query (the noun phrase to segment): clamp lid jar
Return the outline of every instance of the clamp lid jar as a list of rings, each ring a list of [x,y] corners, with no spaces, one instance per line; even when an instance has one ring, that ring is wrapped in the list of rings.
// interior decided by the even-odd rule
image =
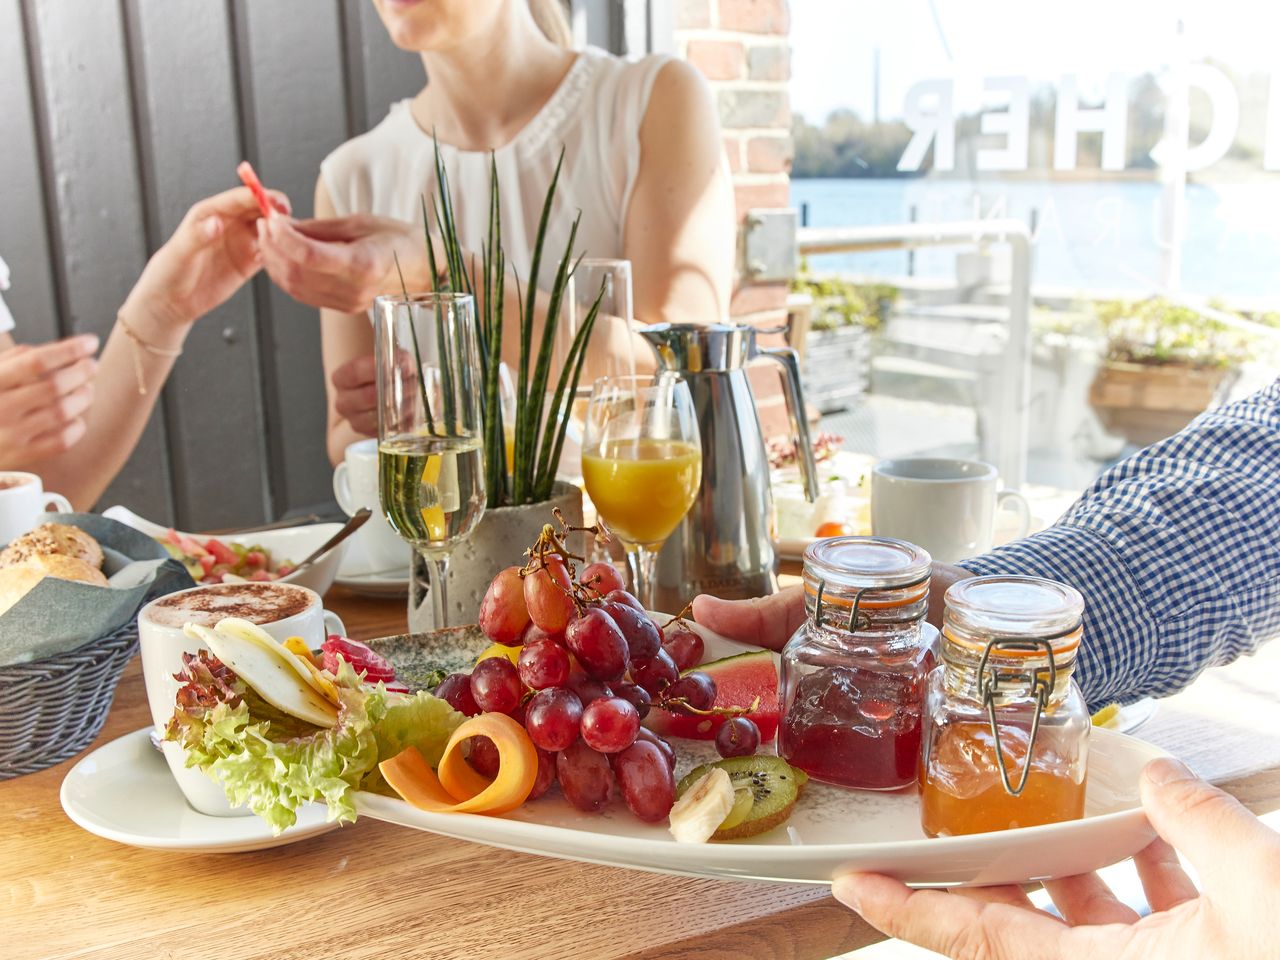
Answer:
[[[947,591],[939,666],[930,674],[926,696],[924,737],[920,770],[922,827],[930,835],[966,834],[1075,819],[1083,815],[1090,722],[1084,700],[1072,676],[1082,637],[1083,598],[1074,588],[1045,578],[997,576],[958,581]]]
[[[804,572],[807,618],[783,650],[780,697],[783,711],[778,744],[780,755],[819,780],[862,789],[891,790],[913,785],[917,776],[923,685],[933,664],[937,630],[923,621],[928,603],[931,560],[927,552],[911,543],[882,537],[842,537],[817,542],[806,550]]]

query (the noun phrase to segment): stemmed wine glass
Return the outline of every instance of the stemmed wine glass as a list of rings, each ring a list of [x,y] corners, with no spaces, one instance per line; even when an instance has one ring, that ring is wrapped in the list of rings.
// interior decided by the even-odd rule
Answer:
[[[378,446],[380,503],[389,523],[423,558],[428,569],[435,629],[449,625],[446,586],[449,559],[453,549],[473,531],[484,513],[486,500],[483,460],[483,427],[480,405],[482,384],[472,295],[433,291],[432,293],[377,297],[376,348],[379,429]]]
[[[664,371],[651,376],[603,377],[594,382],[588,406],[582,460],[584,483],[600,517],[625,547],[635,595],[649,609],[654,609],[655,587],[653,576],[656,553],[691,508],[701,484],[701,443],[696,415],[688,386],[678,374]]]
[[[570,340],[599,295],[600,306],[587,350],[583,380],[570,407],[567,440],[558,468],[558,477],[579,486],[582,482],[580,459],[584,437],[586,411],[594,379],[606,376],[634,376],[638,373],[633,324],[633,303],[630,261],[625,259],[587,258],[578,263],[570,280],[570,310],[568,327]]]

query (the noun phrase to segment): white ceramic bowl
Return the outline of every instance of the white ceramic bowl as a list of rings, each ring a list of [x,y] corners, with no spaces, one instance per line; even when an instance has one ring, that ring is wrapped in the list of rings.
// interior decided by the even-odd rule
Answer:
[[[217,539],[227,543],[236,543],[246,546],[260,546],[268,550],[274,562],[287,561],[298,563],[341,529],[342,523],[331,522],[311,524],[275,530],[217,535]],[[335,580],[349,542],[349,538],[305,569],[281,578],[279,582],[295,583],[313,590],[323,596]],[[103,512],[104,516],[125,524],[158,539],[163,539],[168,528],[145,519],[120,506],[114,506]],[[210,535],[192,534],[193,538],[203,543]]]
[[[275,562],[286,560],[296,563],[303,559],[341,529],[342,524],[334,522],[313,524],[277,530],[226,535],[217,538],[225,542],[266,548]],[[308,588],[323,596],[334,582],[350,539],[342,543],[305,569],[281,578],[279,582],[297,584]]]

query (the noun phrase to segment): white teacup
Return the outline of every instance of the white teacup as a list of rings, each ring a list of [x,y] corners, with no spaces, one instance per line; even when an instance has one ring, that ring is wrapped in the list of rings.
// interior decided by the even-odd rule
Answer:
[[[998,472],[993,466],[979,461],[948,458],[909,458],[883,460],[873,467],[871,490],[871,518],[873,535],[900,538],[924,548],[938,562],[953,563],[991,550],[996,509],[1007,505],[1020,516],[1020,536],[1025,536],[1030,526],[1030,509],[1025,499],[1014,491],[998,491]]]
[[[72,512],[72,505],[60,494],[44,492],[40,476],[30,473],[4,470],[0,475],[0,544],[7,543],[14,538],[31,530],[41,522],[41,514],[53,509],[59,512]]]
[[[343,565],[343,575],[361,575],[407,571],[411,562],[411,550],[390,525],[382,512],[378,489],[377,439],[355,441],[346,448],[343,462],[336,467],[333,480],[334,495],[339,505],[349,517],[367,507],[373,515],[351,538],[352,547]]]
[[[144,682],[154,724],[163,732],[173,714],[179,682],[175,677],[183,668],[183,654],[196,652],[202,645],[186,636],[182,628],[188,621],[212,627],[225,616],[238,616],[253,622],[279,641],[298,635],[313,649],[318,648],[329,633],[345,634],[345,628],[337,615],[323,608],[320,596],[310,589],[294,584],[256,582],[240,584],[219,584],[202,586],[160,597],[143,607],[138,620]],[[165,742],[161,745],[172,773],[191,806],[203,814],[215,816],[248,815],[248,808],[231,808],[221,787],[200,770],[186,767],[184,751],[175,743]]]

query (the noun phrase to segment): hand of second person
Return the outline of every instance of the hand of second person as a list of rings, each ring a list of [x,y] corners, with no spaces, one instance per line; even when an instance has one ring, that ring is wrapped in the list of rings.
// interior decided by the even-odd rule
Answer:
[[[261,268],[262,262],[254,223],[262,218],[257,204],[248,187],[237,187],[195,203],[189,210],[169,240],[153,255],[128,298],[125,309],[133,315],[145,313],[169,328],[183,328],[224,302]],[[279,210],[288,211],[287,197],[276,191],[268,191]]]
[[[802,585],[794,585],[768,597],[745,600],[728,601],[701,594],[694,600],[693,611],[696,622],[721,635],[740,642],[780,651],[806,617],[804,589]],[[969,572],[957,566],[935,563],[931,579],[928,621],[940,626],[945,592],[952,583],[973,576]]]
[[[331,219],[292,221],[282,216],[259,223],[259,236],[265,266],[273,281],[294,298],[311,306],[348,313],[368,311],[377,295],[401,289],[396,267],[397,256],[411,292],[429,286],[421,231],[409,223],[364,214]]]
[[[796,584],[768,597],[734,601],[726,601],[707,595],[699,595],[693,601],[693,612],[695,621],[706,628],[732,640],[780,651],[806,617],[803,587]]]
[[[23,469],[64,452],[80,441],[87,429],[86,418],[94,396],[94,380],[97,364],[94,358],[99,342],[96,335],[79,335],[36,346],[18,345],[0,353],[0,468]]]
[[[331,378],[334,391],[334,408],[338,414],[347,420],[354,431],[365,436],[376,436],[378,431],[378,409],[375,356],[371,355],[358,357],[335,370]]]

